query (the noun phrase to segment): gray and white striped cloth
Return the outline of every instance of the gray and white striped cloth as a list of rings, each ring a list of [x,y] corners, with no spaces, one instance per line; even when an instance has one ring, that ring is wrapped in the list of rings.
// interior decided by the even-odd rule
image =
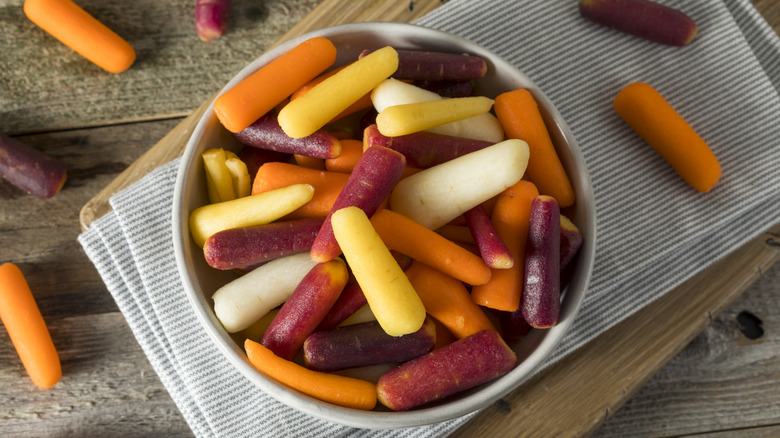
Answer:
[[[780,222],[780,97],[780,40],[747,0],[666,0],[661,2],[686,11],[699,25],[699,34],[691,45],[680,49],[658,45],[593,24],[579,17],[576,1],[494,0],[451,0],[420,20],[419,24],[461,35],[498,53],[528,74],[558,107],[580,144],[594,185],[598,228],[596,261],[589,293],[572,331],[544,366],[549,366],[776,223]],[[466,417],[431,426],[392,431],[361,430],[326,422],[289,409],[258,390],[228,364],[191,312],[177,273],[171,242],[172,191],[179,161],[174,159],[111,199],[113,211],[96,221],[78,240],[97,268],[144,351],[196,436],[377,436],[444,437],[466,421]],[[688,187],[613,111],[610,103],[618,91],[632,80],[648,82],[661,92],[711,146],[723,167],[723,178],[711,193],[701,194]]]

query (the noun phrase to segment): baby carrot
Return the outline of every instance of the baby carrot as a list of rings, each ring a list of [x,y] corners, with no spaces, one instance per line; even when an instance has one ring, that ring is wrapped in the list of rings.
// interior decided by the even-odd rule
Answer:
[[[392,47],[388,46],[350,64],[335,74],[315,86],[304,95],[290,102],[278,114],[279,123],[286,134],[293,138],[304,138],[319,129],[355,102],[371,91],[378,84],[386,79],[396,70],[398,63],[397,53]]]
[[[260,344],[246,338],[244,345],[250,363],[260,372],[277,381],[294,389],[317,399],[350,408],[365,410],[371,410],[376,406],[377,396],[375,384],[364,380],[328,373],[310,370],[300,365],[277,356],[267,348]]]
[[[721,177],[721,168],[717,159],[707,144],[696,132],[653,87],[646,83],[636,82],[628,85],[619,92],[613,103],[615,109],[622,119],[649,144],[660,155],[666,160],[683,179],[695,189],[701,192],[709,192]]]
[[[460,339],[480,331],[488,329],[495,330],[494,326],[479,306],[473,302],[466,287],[458,280],[418,261],[414,261],[406,273],[412,285],[420,297],[428,313],[448,328],[450,332]]]
[[[327,159],[325,161],[326,170],[346,173],[350,173],[359,160],[363,153],[363,142],[358,140],[350,139],[341,139],[341,145],[342,149],[341,153],[338,157]]]
[[[295,163],[299,166],[311,169],[320,170],[326,170],[325,161],[324,159],[298,154],[294,154],[293,156]]]
[[[298,89],[334,63],[336,55],[336,48],[327,38],[316,37],[305,41],[261,68],[218,97],[214,105],[214,111],[225,128],[235,133],[244,129],[283,101]]]
[[[369,92],[363,96],[329,121],[331,123],[347,116],[368,108],[372,106],[371,93]],[[303,96],[304,95],[315,86],[334,75],[345,68],[347,66],[343,66],[321,75],[314,79],[297,90],[290,98],[291,101]]]
[[[11,263],[7,263],[0,266],[0,318],[28,374],[35,385],[41,388],[49,388],[58,382],[62,376],[60,360],[44,320],[39,310],[28,284],[21,271],[17,266]]]
[[[575,195],[569,178],[558,156],[536,102],[532,94],[527,89],[518,89],[503,93],[496,97],[494,107],[497,116],[506,133],[507,137],[525,140],[528,144],[530,149],[530,156],[526,173],[529,179],[537,186],[540,193],[555,197],[561,207],[567,207],[573,205],[575,201]]]
[[[376,231],[388,247],[441,271],[459,280],[472,285],[485,284],[490,280],[491,270],[479,256],[418,223],[400,214],[384,208],[373,215],[371,221]]]
[[[418,331],[422,326],[426,317],[425,307],[404,273],[374,228],[363,210],[354,205],[335,211],[331,218],[333,233],[357,282],[363,291],[371,311],[386,333],[392,336],[400,336]]]
[[[30,20],[55,38],[98,66],[111,73],[119,73],[127,69],[133,64],[136,54],[130,44],[91,15],[70,0],[25,0],[23,9],[26,15]]]
[[[529,181],[521,180],[513,186],[505,190],[498,198],[494,207],[491,220],[499,236],[506,245],[515,262],[511,269],[493,269],[491,280],[486,284],[473,287],[471,294],[472,299],[477,304],[499,310],[512,312],[518,309],[523,287],[525,251],[532,201],[539,193],[535,185]]]
[[[324,217],[328,215],[335,201],[345,185],[349,175],[338,172],[321,171],[293,164],[278,162],[264,163],[259,169],[254,180],[252,191],[253,195],[296,184],[304,183],[312,185],[314,192],[312,199],[308,202],[288,215],[287,218]]]

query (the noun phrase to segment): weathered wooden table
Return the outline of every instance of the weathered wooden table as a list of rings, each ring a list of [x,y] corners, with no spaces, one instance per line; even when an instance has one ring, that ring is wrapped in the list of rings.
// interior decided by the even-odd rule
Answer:
[[[440,0],[392,1],[285,0],[258,2],[235,0],[229,33],[222,39],[207,43],[197,40],[192,21],[193,0],[114,2],[83,0],[77,2],[132,43],[139,56],[133,68],[119,75],[107,74],[46,35],[24,17],[21,0],[0,0],[0,130],[61,159],[69,169],[69,180],[61,193],[46,202],[26,195],[0,180],[0,262],[16,262],[26,275],[61,355],[64,377],[57,386],[44,391],[32,386],[6,334],[0,335],[0,436],[192,436],[191,431],[152,369],[99,276],[75,239],[83,225],[103,213],[107,196],[178,153],[160,145],[185,139],[195,110],[243,66],[280,38],[338,22],[377,20],[409,21],[440,5]],[[780,437],[780,263],[780,223],[753,242],[609,332],[472,420],[456,436],[709,436]],[[775,30],[780,30],[780,1],[751,0]]]

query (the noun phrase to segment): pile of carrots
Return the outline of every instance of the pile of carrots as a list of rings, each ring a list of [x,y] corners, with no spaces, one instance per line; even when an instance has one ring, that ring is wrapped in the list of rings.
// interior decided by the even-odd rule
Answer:
[[[531,153],[526,175],[529,180],[521,180],[484,204],[500,241],[506,242],[512,263],[509,269],[491,269],[469,242],[453,240],[389,209],[386,200],[370,218],[371,225],[386,247],[413,260],[404,272],[421,299],[426,312],[434,318],[445,339],[462,339],[483,330],[499,331],[502,322],[495,315],[519,311],[524,280],[523,271],[524,249],[532,200],[541,193],[553,194],[563,208],[575,205],[574,189],[556,151],[536,101],[528,90],[518,89],[499,95],[495,101],[495,112],[508,137],[521,139],[528,143]],[[328,111],[339,116],[328,118],[312,129],[323,129],[334,134],[342,144],[342,153],[336,157],[325,159],[289,154],[287,160],[261,163],[253,173],[252,195],[302,183],[315,187],[313,199],[281,220],[329,216],[353,171],[367,150],[362,138],[361,118],[371,117],[371,107],[366,104],[368,94],[360,93],[359,99]],[[217,98],[214,106],[216,115],[224,127],[238,136],[257,119],[273,113],[331,78],[342,68],[326,72],[335,58],[335,47],[326,38],[308,40],[272,61]],[[351,407],[373,409],[375,402],[366,402],[366,381],[310,370],[295,361],[278,358],[260,342],[247,338],[245,348],[250,361],[262,372],[277,380],[314,397]],[[448,226],[463,227],[465,222],[460,218]],[[404,177],[422,170],[407,167]]]

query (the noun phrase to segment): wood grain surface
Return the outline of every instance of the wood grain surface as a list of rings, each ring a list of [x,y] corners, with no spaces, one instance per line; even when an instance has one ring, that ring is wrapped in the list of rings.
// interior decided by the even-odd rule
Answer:
[[[385,19],[393,14],[425,12],[439,5],[438,1],[375,1],[366,9],[350,6],[360,2],[283,0],[263,2],[233,0],[239,13],[225,38],[211,44],[198,41],[192,28],[191,1],[133,2],[78,1],[95,15],[124,29],[143,55],[127,74],[109,76],[40,33],[21,15],[21,0],[0,0],[0,115],[0,129],[62,160],[69,169],[69,180],[62,192],[47,202],[33,198],[0,180],[0,262],[13,261],[25,272],[63,360],[64,379],[50,391],[32,387],[6,335],[0,336],[0,436],[20,437],[41,436],[193,436],[191,431],[156,375],[96,272],[76,241],[82,225],[100,216],[98,209],[112,192],[180,153],[157,146],[180,142],[187,134],[187,118],[245,64],[274,43],[307,28],[332,24],[327,20]],[[780,361],[778,343],[780,320],[780,265],[776,263],[780,230],[777,226],[720,263],[609,332],[475,418],[455,436],[544,436],[653,437],[662,436],[757,437],[780,436]],[[775,0],[752,1],[774,29],[780,29],[780,4]],[[757,339],[749,338],[758,321],[763,332]],[[82,213],[94,205],[89,218]]]

